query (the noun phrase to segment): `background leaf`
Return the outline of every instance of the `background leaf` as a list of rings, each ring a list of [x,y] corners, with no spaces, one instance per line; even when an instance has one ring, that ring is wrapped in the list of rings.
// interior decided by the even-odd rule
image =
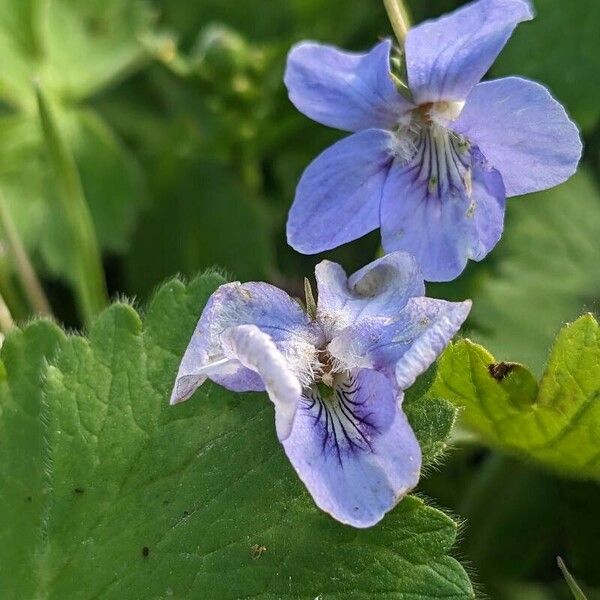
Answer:
[[[526,368],[516,364],[499,363],[482,347],[467,340],[458,342],[447,349],[440,360],[437,379],[433,387],[433,392],[463,408],[462,418],[466,424],[476,430],[486,442],[540,462],[567,475],[600,479],[600,333],[598,323],[590,314],[561,330],[553,347],[547,369],[538,387],[533,376]]]
[[[588,173],[583,169],[566,183],[552,190],[509,200],[505,235],[492,257],[492,267],[486,272],[478,271],[469,294],[476,298],[472,313],[473,338],[488,348],[501,359],[521,362],[541,373],[547,358],[547,350],[555,336],[564,323],[573,320],[587,310],[597,310],[600,296],[600,280],[597,276],[600,259],[600,246],[594,241],[600,238],[600,195],[596,185]]]
[[[272,247],[267,217],[257,199],[246,197],[242,188],[236,182],[234,173],[218,161],[189,159],[180,161],[162,175],[166,183],[158,189],[159,196],[149,212],[145,214],[134,239],[128,276],[132,287],[138,293],[149,294],[157,283],[167,278],[176,270],[190,277],[200,268],[207,268],[217,263],[241,280],[258,280],[268,278],[272,267]]]

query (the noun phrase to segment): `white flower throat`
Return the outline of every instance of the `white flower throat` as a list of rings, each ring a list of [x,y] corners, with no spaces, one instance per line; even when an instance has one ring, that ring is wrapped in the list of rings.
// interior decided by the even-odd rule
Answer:
[[[448,124],[458,117],[464,103],[452,102],[454,103],[443,102],[420,105],[410,115],[410,121],[401,123],[396,130],[397,141],[396,157],[403,162],[413,175],[414,181],[427,186],[428,196],[440,198],[449,194],[461,193],[470,198],[472,191],[472,173],[470,143],[466,138],[448,128]]]

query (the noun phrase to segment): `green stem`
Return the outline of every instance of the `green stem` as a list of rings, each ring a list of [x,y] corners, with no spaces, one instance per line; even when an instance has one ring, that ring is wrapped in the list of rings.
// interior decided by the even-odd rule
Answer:
[[[23,289],[17,289],[12,278],[14,271],[12,261],[9,265],[8,253],[0,254],[0,295],[2,295],[15,320],[22,320],[27,318],[30,313],[30,308],[22,296]]]
[[[405,41],[406,35],[410,26],[410,20],[408,11],[405,6],[403,0],[383,0],[384,5],[388,15],[391,24],[399,43],[403,46]]]
[[[55,175],[59,192],[59,208],[68,228],[74,264],[74,284],[77,303],[83,321],[89,325],[94,316],[104,308],[108,302],[105,278],[100,252],[91,216],[85,199],[81,182],[75,161],[70,149],[62,137],[54,115],[42,88],[38,85],[36,89],[39,114],[50,159]]]
[[[0,332],[5,335],[17,327],[13,319],[9,309],[5,302],[3,297],[0,294]]]
[[[574,596],[575,600],[588,600],[585,594],[581,588],[571,574],[560,556],[557,556],[557,563],[566,581],[569,588]]]
[[[0,223],[5,233],[6,237],[18,276],[19,276],[28,300],[33,310],[39,314],[52,318],[52,312],[49,303],[27,253],[18,231],[7,208],[4,196],[0,189]]]

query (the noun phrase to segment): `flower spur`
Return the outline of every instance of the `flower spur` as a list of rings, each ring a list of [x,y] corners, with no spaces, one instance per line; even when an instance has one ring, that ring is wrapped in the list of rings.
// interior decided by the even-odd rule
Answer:
[[[470,302],[456,303],[426,298],[422,277],[412,256],[397,251],[370,264],[348,278],[339,265],[325,261],[315,267],[319,301],[307,311],[281,290],[265,283],[231,283],[221,286],[208,301],[180,365],[170,402],[174,404],[187,399],[208,378],[233,391],[266,391],[274,405],[277,434],[293,466],[319,507],[340,521],[358,527],[368,527],[379,521],[418,482],[421,460],[419,445],[401,407],[403,392],[433,362],[462,324],[470,309]]]
[[[384,251],[403,250],[416,256],[426,281],[454,280],[464,269],[468,259],[482,260],[499,241],[503,228],[506,198],[555,186],[574,174],[582,151],[578,130],[544,87],[516,76],[479,83],[519,22],[533,18],[530,6],[525,0],[479,0],[439,19],[423,23],[407,31],[405,51],[408,88],[402,93],[390,69],[391,41],[383,41],[366,54],[344,52],[330,46],[303,41],[289,53],[285,79],[291,100],[300,111],[319,123],[354,133],[326,150],[309,165],[299,183],[287,224],[288,243],[301,253],[312,254],[341,245],[380,227]]]

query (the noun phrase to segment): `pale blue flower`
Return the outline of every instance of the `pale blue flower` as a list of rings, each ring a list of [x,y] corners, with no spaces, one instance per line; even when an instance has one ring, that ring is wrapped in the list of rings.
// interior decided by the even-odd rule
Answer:
[[[343,523],[363,528],[374,524],[418,483],[422,453],[402,409],[403,392],[432,364],[467,317],[471,302],[453,303],[424,297],[424,284],[413,257],[396,251],[374,262],[348,278],[340,265],[325,261],[316,266],[318,302],[311,315],[283,291],[265,283],[232,283],[221,286],[209,299],[182,360],[171,398],[173,405],[188,398],[208,378],[233,391],[266,391],[274,405],[277,434],[292,464],[319,507]]]
[[[384,251],[404,250],[416,256],[426,280],[443,281],[458,277],[469,259],[482,260],[499,241],[503,228],[505,198],[545,189],[563,182],[575,172],[581,153],[580,135],[560,104],[540,84],[514,77],[479,83],[519,22],[533,18],[529,4],[523,0],[479,0],[437,20],[426,22],[408,31],[405,47],[408,87],[402,94],[390,70],[391,41],[383,41],[366,54],[343,52],[335,48],[309,42],[298,44],[289,54],[285,80],[292,103],[307,116],[323,124],[354,133],[326,150],[308,167],[299,183],[287,226],[288,242],[298,251],[310,254],[337,247],[380,227]]]

